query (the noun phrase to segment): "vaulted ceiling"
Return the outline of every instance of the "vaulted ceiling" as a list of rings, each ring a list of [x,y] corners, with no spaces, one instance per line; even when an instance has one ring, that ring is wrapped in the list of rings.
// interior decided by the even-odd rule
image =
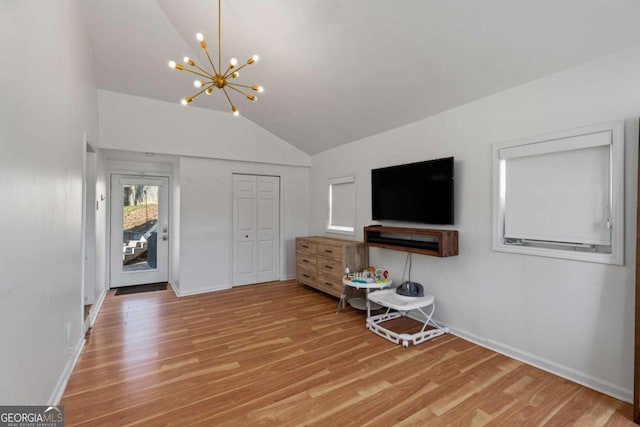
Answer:
[[[236,56],[241,62],[258,52],[261,62],[242,70],[238,82],[266,87],[255,105],[235,93],[231,95],[241,114],[283,139],[310,154],[410,123],[517,85],[534,80],[640,43],[640,1],[634,0],[222,0],[222,63]],[[203,64],[208,63],[194,36],[202,31],[214,56],[217,52],[217,0],[83,0],[96,57],[98,87],[106,90],[173,102],[195,93],[192,76],[169,69],[167,62],[188,56]],[[189,107],[229,111],[229,105],[223,94],[216,90],[213,95],[198,97]]]

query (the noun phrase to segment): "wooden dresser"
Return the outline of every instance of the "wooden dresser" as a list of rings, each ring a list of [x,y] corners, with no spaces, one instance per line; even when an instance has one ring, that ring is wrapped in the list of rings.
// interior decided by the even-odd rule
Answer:
[[[296,237],[296,277],[298,285],[305,285],[315,288],[333,296],[340,297],[343,290],[342,278],[347,267],[352,271],[362,271],[365,267],[365,248],[362,242],[317,236]]]

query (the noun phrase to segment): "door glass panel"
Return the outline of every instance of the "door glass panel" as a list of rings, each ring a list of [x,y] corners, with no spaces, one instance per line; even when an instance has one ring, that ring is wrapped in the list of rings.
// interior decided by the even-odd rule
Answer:
[[[123,272],[156,269],[157,263],[157,234],[158,212],[158,186],[150,185],[141,185],[123,184],[123,250],[122,254],[123,266]]]

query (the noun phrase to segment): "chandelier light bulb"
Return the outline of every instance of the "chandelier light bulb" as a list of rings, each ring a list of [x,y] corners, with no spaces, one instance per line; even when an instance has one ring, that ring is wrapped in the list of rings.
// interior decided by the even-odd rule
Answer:
[[[188,57],[184,57],[184,63],[190,65],[190,66],[194,66],[195,64],[193,60],[192,60]]]
[[[261,86],[253,86],[252,89],[260,93],[263,93],[264,92],[264,88]]]
[[[229,63],[230,67],[231,68],[236,66],[238,62],[239,61],[235,58],[231,58]]]
[[[259,60],[259,56],[256,54],[255,53],[252,57],[252,58],[254,62],[258,62]]]
[[[196,79],[193,83],[194,87],[198,88],[202,87],[203,83],[201,81],[197,80]]]
[[[192,100],[192,98],[191,97],[187,97],[181,100],[181,104],[184,106],[188,105]]]
[[[205,93],[208,95],[210,95],[212,93],[213,89],[210,87],[206,89]]]
[[[231,105],[233,114],[235,116],[239,116],[239,112],[237,108],[233,105]]]
[[[239,73],[237,72],[233,72],[235,73],[232,73],[230,77],[233,78],[237,78],[239,77]]]
[[[168,64],[170,68],[175,69],[176,67],[176,62],[172,60],[168,62]]]
[[[197,33],[196,35],[196,39],[200,42],[201,42],[205,39],[204,38],[202,33]]]

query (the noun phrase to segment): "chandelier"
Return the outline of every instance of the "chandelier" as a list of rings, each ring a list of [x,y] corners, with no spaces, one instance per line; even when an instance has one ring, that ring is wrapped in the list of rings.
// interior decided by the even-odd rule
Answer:
[[[214,89],[222,90],[228,101],[234,115],[238,116],[239,112],[229,96],[227,89],[231,89],[241,94],[252,102],[256,102],[258,98],[254,94],[243,91],[248,89],[257,92],[263,92],[263,87],[255,85],[245,85],[235,82],[239,75],[239,71],[245,67],[259,61],[258,55],[254,55],[250,58],[240,67],[236,68],[238,62],[236,58],[231,58],[225,71],[222,71],[221,52],[221,0],[218,0],[218,67],[216,68],[207,48],[207,44],[204,37],[201,33],[196,34],[196,38],[207,56],[212,72],[202,68],[198,65],[189,57],[184,57],[184,64],[179,64],[174,61],[169,61],[169,67],[181,71],[186,71],[202,78],[194,81],[194,87],[202,89],[194,95],[185,97],[181,100],[181,104],[186,106],[203,93],[210,95]]]

